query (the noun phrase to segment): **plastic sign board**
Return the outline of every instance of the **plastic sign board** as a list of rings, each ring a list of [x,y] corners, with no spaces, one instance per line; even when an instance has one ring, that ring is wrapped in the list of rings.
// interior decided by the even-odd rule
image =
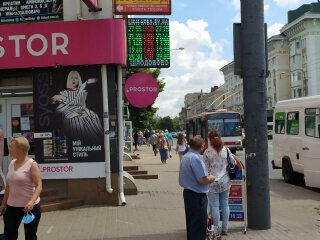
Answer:
[[[98,11],[98,0],[82,0],[87,6],[90,10],[96,12],[94,11]]]
[[[245,184],[242,171],[238,171],[236,175],[236,179],[232,180],[231,183],[231,187],[229,193],[229,204],[230,210],[229,221],[244,221],[245,215],[245,208],[244,204],[245,204],[244,198],[247,196],[244,196],[244,184]]]
[[[128,18],[127,21],[127,67],[136,67],[141,68],[145,67],[150,68],[166,68],[170,67],[170,49],[169,26],[169,19],[165,18]]]
[[[114,0],[114,13],[118,15],[171,15],[171,0]]]
[[[11,0],[2,0],[0,3],[0,24],[19,23],[33,22],[46,21],[52,21],[63,20],[63,1],[61,0],[32,1],[28,0],[13,1]]]
[[[128,100],[130,104],[138,108],[144,108],[149,106],[154,103],[154,102],[158,95],[158,85],[157,80],[148,74],[144,73],[137,73],[132,75],[126,80],[125,87],[125,95]]]
[[[111,64],[126,64],[125,31],[125,21],[118,19],[95,19],[97,20],[75,21],[63,21],[27,24],[26,23],[16,24],[8,24],[0,25],[0,69],[28,68],[39,67],[65,66],[76,65]]]

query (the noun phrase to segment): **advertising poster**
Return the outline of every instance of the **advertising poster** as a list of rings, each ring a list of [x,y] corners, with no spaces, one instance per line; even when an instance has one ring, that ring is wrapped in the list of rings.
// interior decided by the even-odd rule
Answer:
[[[54,68],[44,68],[34,71],[34,104],[35,126],[35,141],[36,145],[35,156],[36,160],[41,164],[53,164],[41,168],[53,173],[57,173],[61,174],[65,171],[75,175],[75,177],[81,177],[73,172],[77,163],[83,163],[104,162],[104,151],[103,146],[104,140],[102,115],[103,117],[101,74],[100,66],[80,66],[72,68],[68,67]],[[23,125],[27,126],[27,120]]]
[[[0,23],[3,24],[13,23],[28,22],[42,21],[63,20],[63,0],[21,0],[17,1],[9,0],[0,0]]]

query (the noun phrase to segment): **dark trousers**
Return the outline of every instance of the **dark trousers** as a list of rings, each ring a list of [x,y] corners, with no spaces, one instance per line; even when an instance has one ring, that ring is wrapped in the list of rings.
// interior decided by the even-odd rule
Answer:
[[[7,208],[3,217],[4,221],[4,229],[5,239],[8,240],[17,240],[18,236],[18,230],[23,217],[25,212],[23,211],[23,207],[17,207],[7,206]],[[37,234],[36,236],[38,226],[41,216],[41,210],[40,203],[39,203],[35,205],[34,206],[31,212],[34,214],[35,218],[32,222],[28,224],[24,224],[25,238],[25,240],[37,240]]]
[[[208,202],[207,197],[205,193],[197,193],[187,189],[184,189],[183,196],[184,196],[185,212],[186,218],[187,236],[187,240],[205,240],[206,236],[207,220],[207,206]]]
[[[157,146],[158,145],[154,144],[152,146],[155,157],[157,153]]]

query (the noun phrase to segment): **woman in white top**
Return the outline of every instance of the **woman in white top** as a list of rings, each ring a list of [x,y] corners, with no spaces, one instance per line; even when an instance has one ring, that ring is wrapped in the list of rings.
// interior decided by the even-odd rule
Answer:
[[[208,195],[209,205],[213,221],[214,226],[218,227],[219,225],[220,213],[219,209],[221,206],[222,216],[222,235],[227,235],[228,229],[228,224],[229,216],[230,212],[228,203],[229,191],[231,186],[231,182],[227,170],[227,151],[229,151],[230,160],[235,163],[236,162],[228,148],[224,147],[224,145],[219,132],[215,131],[214,132],[210,132],[208,136],[209,140],[209,146],[205,151],[203,156],[204,162],[207,168],[210,175],[216,176],[215,182],[211,183]]]
[[[177,137],[176,153],[180,154],[179,155],[180,162],[182,159],[182,158],[186,151],[187,147],[187,143],[185,138],[183,134],[181,133],[179,133]]]

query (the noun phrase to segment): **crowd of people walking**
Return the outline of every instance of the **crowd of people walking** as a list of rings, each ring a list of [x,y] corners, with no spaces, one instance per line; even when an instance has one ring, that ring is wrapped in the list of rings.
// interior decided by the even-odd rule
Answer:
[[[228,148],[224,146],[220,133],[217,131],[213,131],[208,134],[208,147],[204,150],[205,140],[198,136],[192,138],[187,141],[183,133],[178,133],[175,149],[172,135],[168,130],[161,130],[142,133],[143,132],[137,130],[134,136],[135,148],[140,144],[145,144],[151,145],[155,157],[159,151],[161,163],[166,164],[169,158],[171,158],[173,149],[178,154],[180,162],[179,173],[179,183],[183,189],[183,193],[185,208],[187,235],[188,240],[205,240],[207,235],[208,213],[210,214],[215,229],[221,229],[221,235],[228,235],[228,224],[230,211],[228,201],[231,182],[227,169],[228,161],[228,155],[233,164],[237,164],[241,169],[241,166],[233,156]],[[140,143],[139,137],[145,140]],[[220,226],[220,220],[223,224]]]

